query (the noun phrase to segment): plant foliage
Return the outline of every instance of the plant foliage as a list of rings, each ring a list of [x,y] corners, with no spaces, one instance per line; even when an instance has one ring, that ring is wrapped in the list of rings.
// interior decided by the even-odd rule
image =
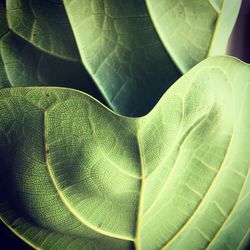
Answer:
[[[249,173],[250,157],[249,147],[250,119],[249,113],[250,99],[250,71],[249,66],[229,57],[208,58],[191,70],[173,85],[149,114],[140,118],[128,118],[112,112],[90,96],[79,91],[60,88],[33,87],[27,88],[11,88],[0,91],[0,153],[3,164],[0,169],[0,215],[5,224],[34,248],[49,249],[185,249],[233,249],[243,249],[249,239],[250,207],[249,197],[250,179]]]

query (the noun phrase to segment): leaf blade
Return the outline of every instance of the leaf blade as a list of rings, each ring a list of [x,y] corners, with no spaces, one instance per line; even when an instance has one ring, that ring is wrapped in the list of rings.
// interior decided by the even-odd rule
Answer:
[[[46,52],[54,56],[60,57],[62,59],[79,62],[79,56],[72,32],[68,22],[64,8],[60,1],[20,1],[16,0],[12,1],[6,0],[7,17],[9,26],[14,32],[27,41],[41,50]]]
[[[153,27],[146,8],[144,1],[125,1],[111,1],[107,3],[104,1],[85,2],[65,0],[64,3],[78,46],[83,63],[92,76],[99,87],[110,107],[121,114],[132,116],[138,116],[147,113],[154,105],[169,86],[180,76],[180,72],[175,66],[163,47]]]
[[[192,67],[207,57],[215,55],[224,55],[226,52],[228,40],[237,17],[241,3],[242,2],[237,0],[232,3],[226,0],[220,1],[204,1],[200,2],[196,1],[184,1],[180,2],[172,1],[160,1],[156,4],[151,0],[146,1],[151,16],[157,31],[165,46],[168,52],[179,69],[184,73],[188,71]]]
[[[146,116],[139,118],[130,118],[117,115],[89,96],[78,91],[59,88],[13,88],[0,91],[1,100],[0,110],[0,155],[5,163],[1,168],[0,217],[15,230],[15,225],[8,214],[40,227],[48,229],[57,235],[63,233],[67,239],[80,236],[80,241],[96,243],[97,249],[112,249],[115,243],[118,249],[130,249],[133,243],[136,249],[160,249],[207,248],[216,249],[227,246],[225,239],[231,236],[232,246],[241,247],[249,240],[248,232],[249,224],[248,216],[249,200],[249,137],[250,119],[248,112],[250,90],[249,83],[249,66],[231,57],[210,58],[198,65],[177,82],[164,96],[153,110]],[[8,196],[2,190],[13,188],[15,183],[15,192]],[[23,211],[14,206],[11,196],[15,202],[17,196]],[[47,112],[45,124],[44,111]],[[14,177],[20,172],[19,178]],[[39,246],[44,243],[36,242]],[[43,186],[39,185],[43,179]],[[8,173],[8,178],[3,178]]]

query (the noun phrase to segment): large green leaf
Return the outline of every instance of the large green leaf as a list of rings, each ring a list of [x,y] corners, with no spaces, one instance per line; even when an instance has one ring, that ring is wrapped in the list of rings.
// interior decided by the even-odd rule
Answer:
[[[6,0],[7,10],[7,18],[10,29],[29,42],[40,49],[55,56],[69,60],[76,61],[80,61],[79,55],[70,25],[61,0],[52,0],[54,1],[46,0]]]
[[[65,60],[61,60],[48,54],[41,52],[22,39],[11,32],[9,32],[2,38],[0,50],[2,58],[8,78],[12,86],[43,85],[52,85],[69,87],[73,87],[77,89],[83,89],[86,91],[91,93],[94,86],[91,80],[85,72],[81,64],[77,62],[70,62]]]
[[[165,50],[159,39],[148,14],[144,0],[129,0],[125,1],[121,0],[102,1],[96,0],[92,1],[88,0],[84,1],[65,0],[64,2],[75,36],[81,56],[83,62],[102,92],[110,107],[114,110],[122,114],[135,116],[147,113],[155,104],[169,86],[180,77],[180,73]]]
[[[240,0],[235,0],[233,4],[226,1],[220,14],[211,6],[212,1],[188,0],[178,1],[174,0],[150,1],[139,0],[135,1],[112,0],[108,1],[90,0],[83,1],[77,0],[63,0],[69,17],[83,62],[97,84],[112,109],[122,114],[131,115],[141,115],[146,113],[150,110],[165,91],[180,75],[179,68],[183,73],[210,54],[223,54],[240,6]],[[155,23],[155,31],[150,16]],[[157,33],[162,37],[162,44]],[[147,2],[149,9],[149,14],[145,2]],[[213,1],[215,5],[220,3]]]
[[[3,3],[3,2],[0,1],[0,40],[8,31],[8,26],[5,13],[5,7]],[[0,55],[0,88],[3,87],[9,86],[9,82],[6,73],[5,68],[3,62],[1,52]]]
[[[139,118],[129,118],[117,115],[86,94],[69,89],[36,87],[4,89],[0,91],[0,154],[2,164],[0,170],[0,210],[1,218],[7,226],[31,245],[43,249],[177,249],[243,249],[249,239],[250,215],[250,178],[249,174],[250,158],[250,117],[249,113],[250,101],[250,67],[232,58],[219,57],[206,59],[180,79],[162,98],[153,110],[146,116]]]
[[[232,4],[225,0],[219,15],[214,5],[220,7],[221,1],[174,1],[170,0],[154,2],[141,0],[131,0],[127,1],[115,0],[106,1],[102,0],[85,1],[75,0],[42,0],[6,0],[7,15],[8,25],[12,32],[11,37],[18,37],[14,39],[4,39],[4,43],[11,51],[13,46],[27,47],[25,55],[18,50],[13,50],[17,53],[13,56],[13,52],[5,54],[3,61],[11,62],[18,67],[16,68],[8,64],[8,72],[4,72],[5,65],[0,58],[0,86],[5,87],[9,85],[20,86],[24,84],[41,85],[65,86],[80,89],[102,100],[101,95],[106,99],[108,105],[114,110],[121,114],[136,116],[148,113],[170,85],[181,76],[181,71],[185,71],[209,55],[223,53],[240,5],[241,0],[235,0]],[[42,58],[50,58],[50,60],[41,59],[44,63],[34,65],[28,54],[36,54],[35,59]],[[91,80],[80,61],[79,51],[83,62],[95,82]],[[0,18],[5,19],[5,7],[2,3]],[[65,6],[69,17],[70,23],[65,12]],[[79,80],[75,86],[75,79]],[[154,21],[156,29],[152,26]],[[21,77],[17,76],[21,71]],[[36,80],[30,82],[30,78]],[[160,41],[159,34],[163,42]]]
[[[5,17],[6,9],[2,2],[0,6],[0,17],[3,24],[0,30],[0,87],[21,86],[58,86],[69,87],[82,90],[90,94],[103,101],[100,93],[87,72],[77,58],[71,60],[70,56],[76,48],[76,44],[72,44],[73,42],[67,41],[73,39],[72,31],[69,29],[69,25],[66,14],[62,12],[63,5],[61,5],[48,1],[15,1],[7,1],[8,19],[8,24]],[[32,28],[36,30],[32,35],[39,38],[40,45],[36,44],[37,40],[29,39],[25,36],[28,34],[28,29],[33,22]],[[37,9],[46,16],[42,18],[36,13],[38,20],[34,20],[30,16],[30,9]],[[57,33],[52,29],[47,28],[50,23],[53,27],[58,24],[58,29]],[[51,9],[57,13],[53,20],[52,13],[47,9]],[[60,23],[66,27],[63,31]],[[55,43],[57,46],[58,50],[54,51]],[[61,19],[56,23],[55,18]],[[31,3],[34,2],[34,6],[30,6]],[[22,25],[27,24],[25,29]],[[44,34],[46,27],[46,32],[47,36]],[[43,40],[39,37],[43,35]],[[39,9],[36,5],[40,5]],[[44,45],[49,47],[42,47]]]
[[[241,0],[185,0],[178,1],[174,0],[146,0],[148,8],[157,31],[159,34],[168,52],[178,67],[183,72],[185,72],[208,56],[221,55],[226,54],[227,44],[239,11],[241,3]]]

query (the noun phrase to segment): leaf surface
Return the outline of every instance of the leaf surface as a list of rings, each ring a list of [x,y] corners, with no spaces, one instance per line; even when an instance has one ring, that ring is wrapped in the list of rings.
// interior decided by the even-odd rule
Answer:
[[[1,26],[0,35],[0,87],[27,86],[58,86],[78,89],[86,92],[104,102],[102,96],[91,78],[82,65],[79,60],[72,60],[68,57],[71,52],[66,49],[76,47],[76,45],[66,39],[73,39],[73,35],[67,23],[67,17],[65,11],[63,19],[62,10],[63,6],[49,1],[22,1],[15,1],[7,1],[8,24],[6,18],[6,6],[1,2],[0,9]],[[18,33],[19,29],[28,32],[21,26],[24,25],[27,30],[29,26],[24,23],[32,23],[32,21],[28,22],[27,19],[33,20],[29,15],[32,8],[38,8],[40,15],[46,15],[42,18],[38,16],[38,20],[34,20],[33,28],[39,36],[45,36],[41,40],[41,47],[34,43],[38,40],[23,39],[26,33]],[[58,25],[60,27],[60,22],[67,26],[65,29],[60,29],[49,38],[44,35],[45,29],[48,35],[52,34],[53,29],[45,28],[50,25],[44,23],[48,22],[55,26],[58,22],[52,19],[52,15],[51,10],[55,10],[58,16],[57,18],[61,20]],[[55,43],[62,52],[66,54],[61,54],[54,51]],[[43,43],[48,44],[49,48],[42,47]],[[51,46],[47,41],[53,41]],[[36,7],[31,7],[33,2]],[[12,22],[16,22],[17,28]],[[41,4],[41,6],[36,6],[36,4]],[[55,9],[56,5],[59,10]]]
[[[7,16],[8,22],[10,29],[33,45],[48,53],[66,60],[75,61],[80,61],[79,54],[70,25],[61,0],[52,0],[54,1],[44,0],[40,1],[34,0],[26,1],[28,0],[6,0]]]
[[[99,0],[90,1],[68,0],[43,1],[31,0],[6,0],[6,7],[2,3],[1,19],[6,27],[5,8],[7,9],[7,16],[8,26],[11,30],[11,37],[18,37],[13,39],[2,37],[4,46],[1,50],[11,50],[8,56],[5,52],[1,51],[1,58],[5,54],[5,58],[0,59],[0,86],[12,86],[35,85],[65,86],[82,90],[94,96],[120,114],[132,116],[139,116],[148,113],[167,89],[181,76],[181,72],[185,72],[208,55],[224,54],[229,35],[236,18],[241,0],[236,0],[232,3],[228,1],[174,1],[170,0],[153,3],[149,0],[129,1],[113,0],[109,1]],[[19,50],[12,47],[26,47],[25,55]],[[34,60],[27,55],[36,53]]]
[[[179,1],[173,0],[160,0],[156,2],[153,0],[146,0],[149,11],[157,31],[166,49],[181,72],[185,72],[204,59],[209,56],[219,55],[223,55],[226,53],[228,41],[240,9],[241,4],[241,0],[206,0],[202,1],[192,0],[183,0]]]
[[[150,111],[158,100],[172,83],[180,77],[180,72],[185,72],[208,56],[216,54],[225,54],[228,39],[237,16],[241,1],[226,1],[221,8],[222,1],[206,1],[188,0],[180,1],[170,0],[154,1],[134,0],[124,1],[120,0],[102,1],[96,0],[92,1],[64,0],[65,7],[77,42],[82,61],[96,82],[110,107],[121,114],[132,116],[142,115]]]
[[[234,249],[243,249],[249,239],[250,206],[249,185],[250,148],[249,144],[250,122],[249,110],[250,102],[250,81],[249,66],[233,58],[219,57],[205,60],[185,75],[173,85],[149,114],[140,118],[130,118],[117,115],[89,96],[78,91],[60,88],[46,88],[42,87],[5,89],[0,91],[0,155],[2,164],[0,170],[0,215],[5,224],[31,245],[43,249],[221,249],[225,249],[229,246]]]
[[[92,1],[77,1],[65,0],[64,2],[66,9],[78,46],[81,57],[84,64],[96,82],[110,107],[117,112],[125,115],[134,116],[145,114],[152,108],[169,86],[178,79],[181,75],[162,45],[149,17],[145,2],[143,0],[135,1],[131,0],[125,1],[121,0],[101,1],[96,0]]]
[[[5,7],[3,3],[4,2],[0,2],[0,36],[0,40],[8,31],[8,27],[6,17]],[[7,77],[1,53],[0,54],[0,88],[7,86],[9,86],[9,82]]]

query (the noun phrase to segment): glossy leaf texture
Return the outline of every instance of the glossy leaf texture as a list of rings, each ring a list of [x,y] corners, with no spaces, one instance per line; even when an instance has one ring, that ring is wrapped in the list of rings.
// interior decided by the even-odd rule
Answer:
[[[249,109],[250,103],[250,67],[235,59],[227,57],[208,58],[195,67],[173,85],[149,114],[140,118],[129,118],[118,115],[109,110],[93,98],[81,92],[62,88],[49,88],[41,87],[4,89],[0,91],[0,155],[2,164],[0,170],[0,215],[5,224],[34,248],[47,249],[171,249],[244,249],[249,239],[250,215],[250,178],[249,174],[250,158],[250,147],[249,143],[250,123]]]
[[[13,0],[7,0],[5,4],[1,1],[0,10],[1,25],[0,36],[0,87],[27,86],[58,86],[69,87],[82,90],[87,92],[101,100],[102,98],[94,83],[80,61],[77,49],[71,29],[63,5],[60,1],[35,1]]]
[[[157,31],[171,57],[181,71],[181,72],[185,72],[208,56],[221,55],[226,53],[228,41],[240,9],[241,4],[241,0],[206,0],[202,1],[196,0],[161,0],[157,1],[151,0],[146,0],[149,11]]]
[[[76,39],[81,57],[84,64],[101,90],[111,108],[121,114],[136,116],[147,113],[154,105],[172,83],[180,77],[180,71],[185,72],[211,54],[225,54],[227,42],[239,10],[241,0],[235,0],[220,10],[214,9],[210,1],[184,0],[164,0],[160,1],[130,0],[126,1],[118,0],[101,1],[97,0],[90,1],[70,0],[64,0],[65,7]],[[223,48],[215,53],[211,53],[218,47]],[[214,5],[221,5],[214,0]],[[157,35],[161,36],[162,43]],[[154,28],[152,20],[156,23]]]

